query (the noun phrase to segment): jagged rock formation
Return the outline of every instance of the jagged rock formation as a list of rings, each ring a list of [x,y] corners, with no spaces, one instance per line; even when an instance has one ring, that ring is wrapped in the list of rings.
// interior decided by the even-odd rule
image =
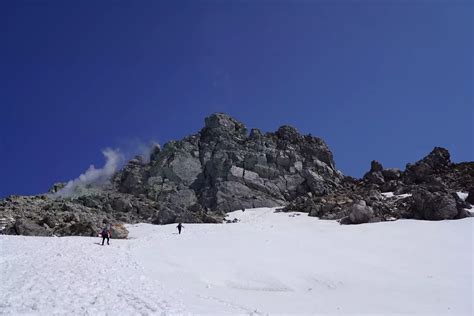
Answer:
[[[166,224],[180,221],[217,223],[223,221],[226,212],[247,208],[285,206],[284,211],[300,211],[326,219],[339,219],[345,224],[389,220],[398,218],[443,219],[461,218],[469,214],[463,209],[468,206],[466,202],[460,200],[454,192],[471,190],[467,200],[473,199],[474,163],[453,164],[450,160],[448,151],[437,147],[425,158],[401,171],[397,169],[384,169],[380,163],[373,161],[369,172],[360,180],[344,176],[336,169],[332,154],[323,139],[301,134],[292,126],[283,126],[273,133],[263,133],[257,129],[252,129],[249,133],[243,124],[225,114],[217,113],[206,118],[204,128],[196,134],[177,141],[168,142],[161,148],[156,144],[148,160],[139,156],[131,160],[111,179],[111,183],[82,196],[60,197],[52,194],[28,197],[14,196],[0,201],[0,216],[2,220],[4,233],[43,235],[95,235],[103,223],[134,222],[149,222],[157,224]],[[65,184],[58,183],[53,186],[49,193],[59,192]],[[395,197],[384,196],[381,192],[395,192]]]
[[[136,195],[142,194],[159,204],[161,209],[172,209],[175,214],[188,220],[198,220],[195,215],[204,212],[222,213],[240,209],[268,206],[280,206],[306,192],[311,192],[317,196],[322,196],[340,185],[343,177],[335,168],[332,154],[322,139],[300,135],[295,128],[287,126],[280,127],[277,132],[263,135],[259,130],[253,129],[248,136],[247,130],[243,124],[224,114],[214,114],[206,119],[204,128],[197,134],[181,140],[167,143],[162,150],[156,148],[149,163],[145,164],[138,159],[133,159],[115,179],[116,188],[120,192]],[[177,218],[161,216],[157,219],[160,223],[174,222]]]
[[[408,218],[430,220],[458,219],[470,216],[470,214],[466,209],[470,207],[469,197],[464,201],[459,198],[456,191],[472,192],[474,185],[474,162],[456,164],[451,162],[449,153],[445,148],[435,147],[432,152],[421,160],[413,164],[408,164],[404,172],[397,169],[385,169],[378,161],[372,161],[370,169],[361,180],[346,178],[342,187],[337,191],[322,197],[302,196],[296,199],[283,209],[287,211],[294,210],[308,212],[310,216],[316,216],[326,219],[340,219],[342,224],[353,224],[392,220],[400,218]],[[361,202],[366,202],[364,211]],[[356,215],[354,205],[358,205]]]

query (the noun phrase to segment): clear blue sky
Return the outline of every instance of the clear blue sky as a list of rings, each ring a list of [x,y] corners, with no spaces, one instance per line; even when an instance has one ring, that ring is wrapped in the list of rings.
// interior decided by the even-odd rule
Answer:
[[[337,167],[347,175],[360,176],[367,170],[372,159],[380,160],[384,166],[404,168],[405,164],[419,159],[436,146],[448,147],[455,162],[473,160],[473,70],[474,7],[471,1],[290,1],[141,1],[3,0],[0,4],[0,196],[12,194],[33,194],[46,191],[52,183],[75,178],[91,164],[103,165],[102,148],[109,147],[126,147],[137,141],[157,140],[161,143],[196,132],[202,127],[204,117],[214,112],[225,112],[244,122],[249,128],[258,127],[265,131],[273,131],[283,124],[295,125],[302,133],[310,133],[326,140],[334,154]]]

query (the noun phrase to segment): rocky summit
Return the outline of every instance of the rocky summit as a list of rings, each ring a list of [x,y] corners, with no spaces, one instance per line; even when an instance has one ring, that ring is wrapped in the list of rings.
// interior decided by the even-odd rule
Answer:
[[[308,135],[302,135],[292,126],[282,126],[275,132],[264,133],[255,128],[249,131],[242,123],[225,114],[217,113],[206,118],[204,128],[196,134],[177,141],[168,142],[161,148],[156,144],[149,157],[138,156],[131,160],[107,182],[87,187],[68,195],[60,194],[66,184],[55,183],[48,193],[35,196],[10,196],[0,201],[0,228],[3,234],[13,234],[47,236],[53,235],[60,236],[72,235],[95,236],[103,223],[111,223],[117,237],[126,237],[122,223],[146,222],[156,224],[166,224],[178,222],[205,223],[221,223],[227,212],[260,207],[280,207],[279,211],[296,211],[326,219],[339,220],[341,224],[357,224],[406,218],[432,220],[457,219],[469,216],[470,203],[474,203],[474,162],[452,163],[447,149],[437,147],[420,161],[408,165],[404,171],[384,168],[379,162],[373,161],[368,171],[361,180],[346,176],[337,170],[331,151],[322,139]],[[468,192],[466,199],[461,199],[456,192]]]

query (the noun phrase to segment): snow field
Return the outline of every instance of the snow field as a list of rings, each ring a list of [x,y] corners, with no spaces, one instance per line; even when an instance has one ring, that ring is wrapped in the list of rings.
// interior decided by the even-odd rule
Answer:
[[[62,238],[0,236],[1,257],[0,262],[0,314],[79,314],[83,315],[230,314],[264,315],[269,314],[393,315],[404,314],[429,315],[473,315],[473,237],[474,219],[470,218],[454,221],[431,222],[406,220],[361,225],[343,226],[334,221],[325,221],[297,213],[274,213],[274,209],[263,208],[229,213],[229,219],[238,218],[241,222],[233,224],[185,224],[182,234],[178,235],[175,225],[160,226],[141,224],[129,226],[130,240],[111,240],[111,246],[99,246],[99,238],[70,237]]]

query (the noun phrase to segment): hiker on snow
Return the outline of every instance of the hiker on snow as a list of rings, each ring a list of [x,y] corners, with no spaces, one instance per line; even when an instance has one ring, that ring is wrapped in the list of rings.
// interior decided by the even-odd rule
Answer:
[[[178,229],[179,234],[181,234],[181,229],[185,227],[181,224],[183,223],[179,223],[177,227]]]
[[[109,245],[110,234],[110,230],[107,226],[105,227],[104,227],[101,233],[102,239],[103,237],[102,241],[102,245],[104,245],[105,239],[107,239],[107,245]]]

